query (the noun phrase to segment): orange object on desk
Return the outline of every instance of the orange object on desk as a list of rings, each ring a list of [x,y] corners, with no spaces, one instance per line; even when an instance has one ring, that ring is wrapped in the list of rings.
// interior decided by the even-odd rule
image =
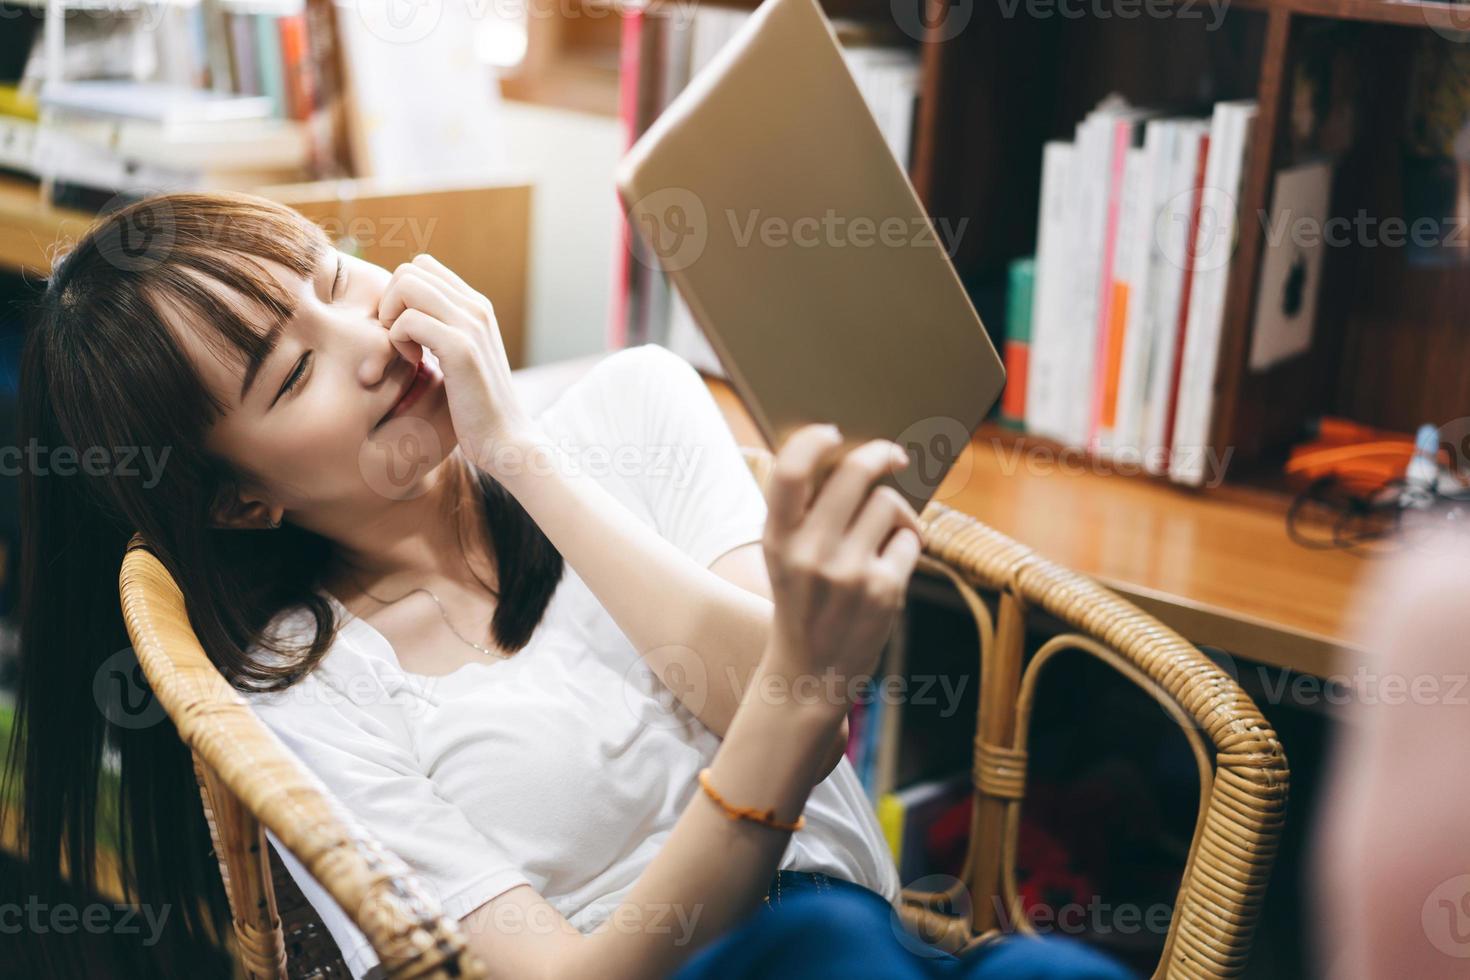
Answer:
[[[1415,442],[1412,435],[1373,428],[1337,417],[1325,417],[1320,421],[1317,439],[1293,447],[1284,471],[1301,488],[1327,477],[1334,477],[1342,487],[1356,496],[1367,497],[1391,481],[1403,477],[1415,450]]]

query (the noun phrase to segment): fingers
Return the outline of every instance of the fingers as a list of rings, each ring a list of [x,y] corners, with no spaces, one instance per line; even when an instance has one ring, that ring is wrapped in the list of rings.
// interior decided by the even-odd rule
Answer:
[[[419,292],[403,286],[404,282],[418,282],[426,285],[451,306],[424,310],[448,323],[459,322],[464,317],[480,328],[494,328],[491,334],[500,335],[500,324],[495,318],[494,306],[455,272],[429,253],[418,253],[411,262],[402,263],[394,270],[379,304],[378,320],[390,326],[391,318],[404,306],[413,306]],[[459,316],[449,313],[451,309],[459,311]]]
[[[427,273],[410,265],[401,265],[393,274],[379,301],[378,319],[385,326],[390,326],[407,309],[415,309],[447,323],[454,322],[463,316],[464,310],[451,298],[443,284],[436,281]]]
[[[898,594],[894,602],[895,606],[901,603],[905,587],[912,574],[922,550],[922,542],[918,531],[905,527],[895,532],[879,555],[873,572],[885,578],[889,583],[897,588]]]
[[[877,556],[892,533],[905,528],[919,534],[920,528],[917,515],[904,497],[890,486],[878,486],[868,497],[856,519],[844,537],[840,550],[844,553],[841,557],[854,562],[865,562]]]
[[[777,453],[770,476],[767,494],[767,529],[769,534],[784,538],[800,525],[806,513],[808,503],[814,493],[817,468],[824,455],[840,444],[840,435],[834,426],[811,424],[798,429],[788,437]]]
[[[902,449],[888,440],[874,439],[848,452],[821,488],[807,523],[814,534],[826,537],[841,536],[852,523],[858,510],[870,496],[872,485],[885,474],[906,464],[907,458]]]
[[[390,340],[398,351],[412,363],[417,364],[421,357],[421,348],[428,347],[442,363],[447,364],[457,360],[467,347],[461,332],[420,310],[411,308],[401,312],[395,319],[388,332]]]
[[[436,258],[428,253],[419,253],[412,261],[412,265],[425,270],[441,279],[448,288],[462,299],[477,306],[482,302],[488,304],[489,300],[470,286],[456,273]]]

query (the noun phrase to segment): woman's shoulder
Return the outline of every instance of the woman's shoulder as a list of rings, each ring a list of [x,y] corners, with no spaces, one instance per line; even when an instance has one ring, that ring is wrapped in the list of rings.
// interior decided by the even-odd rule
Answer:
[[[602,358],[555,397],[541,412],[542,421],[574,421],[588,417],[606,418],[610,413],[625,416],[635,413],[645,405],[649,396],[700,383],[697,371],[684,359],[669,349],[653,343],[620,349]]]

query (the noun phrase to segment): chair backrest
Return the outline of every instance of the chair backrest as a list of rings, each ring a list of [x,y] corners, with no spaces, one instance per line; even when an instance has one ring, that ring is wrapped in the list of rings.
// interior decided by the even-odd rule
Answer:
[[[193,753],[205,808],[232,913],[238,956],[247,977],[263,979],[310,975],[288,959],[265,833],[267,827],[339,904],[369,940],[390,978],[485,978],[485,964],[467,948],[457,923],[443,916],[435,900],[400,859],[383,849],[335,802],[323,784],[296,759],[212,665],[191,628],[182,594],[165,567],[136,534],[123,558],[119,584],[124,619],[139,662],[153,692]]]
[[[1015,874],[1020,808],[1025,795],[1028,725],[1040,674],[1064,650],[1079,650],[1109,665],[1153,697],[1179,723],[1194,751],[1200,778],[1200,810],[1156,977],[1233,978],[1243,970],[1280,833],[1288,782],[1285,754],[1274,732],[1233,679],[1176,633],[1106,589],[1047,560],[965,515],[932,501],[921,515],[924,543],[922,570],[951,580],[976,620],[979,636],[980,699],[972,774],[976,792],[963,881],[946,893],[905,893],[904,917],[950,949],[997,929],[1028,931]],[[372,840],[254,714],[211,664],[191,629],[180,591],[160,561],[136,535],[122,563],[120,590],[127,628],[150,686],[192,751],[234,919],[239,958],[251,978],[341,976],[330,938],[288,875],[272,863],[263,830],[268,827],[364,931],[391,977],[481,977],[485,968],[404,864]],[[1027,616],[1042,613],[1070,629],[1025,660]],[[760,484],[769,478],[771,454],[749,448],[744,456]],[[960,887],[970,892],[973,912],[959,919],[942,911]],[[981,593],[994,594],[995,614]]]

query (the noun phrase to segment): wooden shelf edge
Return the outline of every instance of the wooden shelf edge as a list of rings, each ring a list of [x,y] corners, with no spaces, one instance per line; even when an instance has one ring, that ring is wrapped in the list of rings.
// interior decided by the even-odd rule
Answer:
[[[1415,27],[1424,27],[1439,31],[1470,32],[1470,9],[1461,4],[1437,2],[1430,0],[1264,0],[1267,6],[1278,6],[1295,15]]]
[[[1033,448],[1055,455],[1066,454],[1082,463],[1094,472],[1117,477],[1155,488],[1159,493],[1195,497],[1206,497],[1217,502],[1241,505],[1266,513],[1284,515],[1296,495],[1260,480],[1243,479],[1227,480],[1218,487],[1196,487],[1171,481],[1167,476],[1143,472],[1132,472],[1138,465],[1092,453],[1082,448],[1068,446],[1048,438],[1027,433],[987,419],[974,433],[972,442],[985,443],[988,448],[1015,452]]]

